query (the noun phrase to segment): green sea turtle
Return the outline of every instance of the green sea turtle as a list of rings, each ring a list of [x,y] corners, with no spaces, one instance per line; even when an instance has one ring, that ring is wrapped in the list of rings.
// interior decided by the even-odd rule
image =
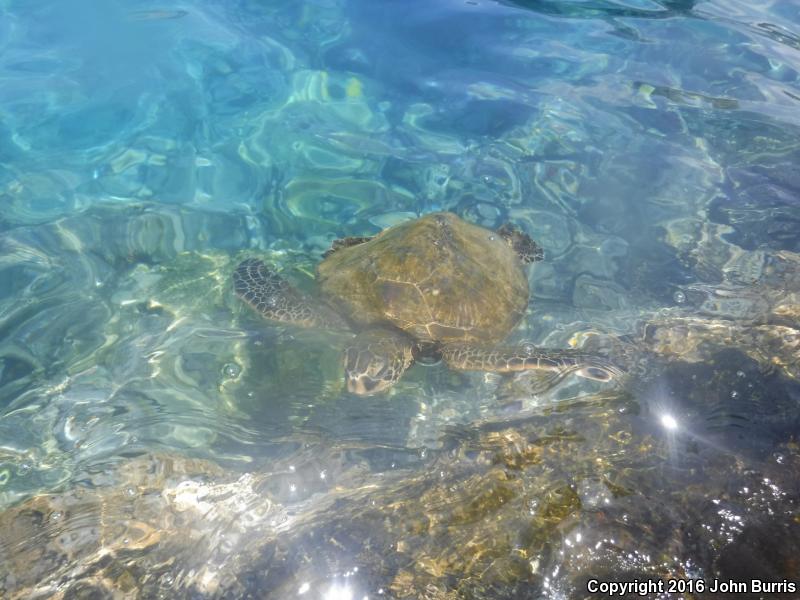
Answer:
[[[453,213],[434,213],[390,228],[373,237],[337,240],[318,267],[319,299],[299,291],[259,259],[245,259],[233,273],[235,293],[266,319],[304,326],[354,330],[357,334],[343,352],[348,391],[363,395],[381,392],[394,384],[419,357],[439,356],[451,369],[508,372],[536,369],[546,371],[551,384],[570,373],[605,382],[621,372],[603,358],[575,350],[541,349],[530,344],[499,346],[525,314],[529,298],[529,287],[523,264],[542,259],[542,251],[526,234],[507,224],[496,232],[468,223]]]

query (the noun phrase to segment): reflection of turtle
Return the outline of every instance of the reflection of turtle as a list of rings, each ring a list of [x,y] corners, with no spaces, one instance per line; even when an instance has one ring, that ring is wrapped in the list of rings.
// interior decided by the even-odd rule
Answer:
[[[603,358],[572,350],[537,349],[531,345],[497,347],[523,316],[528,304],[528,282],[521,264],[542,259],[541,249],[525,234],[508,225],[495,232],[470,224],[451,213],[436,213],[390,228],[372,238],[348,238],[336,241],[317,271],[322,297],[320,301],[301,293],[259,260],[247,259],[238,266],[234,274],[235,292],[265,318],[309,327],[352,328],[359,332],[345,352],[345,367],[348,389],[357,394],[377,393],[394,384],[418,356],[433,354],[440,357],[453,369],[504,372],[538,369],[552,372],[553,383],[571,371],[591,379],[606,381],[620,372]]]

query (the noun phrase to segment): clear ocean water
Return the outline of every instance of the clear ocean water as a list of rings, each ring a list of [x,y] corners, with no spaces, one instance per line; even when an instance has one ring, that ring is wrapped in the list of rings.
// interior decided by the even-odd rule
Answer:
[[[0,0],[0,598],[33,598],[574,599],[594,597],[589,581],[662,581],[669,585],[649,598],[697,598],[673,581],[760,580],[776,584],[800,580],[800,4],[792,0],[339,0],[180,2]],[[605,384],[572,377],[544,392],[533,377],[451,371],[440,364],[413,367],[389,393],[363,398],[346,393],[341,364],[342,335],[268,323],[234,296],[230,273],[245,256],[262,258],[313,295],[315,266],[335,238],[366,235],[441,209],[491,229],[510,221],[539,241],[547,256],[529,269],[531,304],[510,341],[603,352],[625,367],[627,377]],[[798,597],[777,587],[751,597]]]

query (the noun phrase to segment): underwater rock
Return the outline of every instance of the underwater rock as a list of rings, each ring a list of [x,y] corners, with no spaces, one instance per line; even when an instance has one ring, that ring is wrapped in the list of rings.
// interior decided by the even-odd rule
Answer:
[[[777,368],[793,379],[800,378],[800,329],[796,318],[800,311],[800,255],[783,251],[767,254],[758,253],[753,259],[760,268],[750,271],[744,284],[738,279],[718,286],[702,285],[687,285],[684,289],[691,307],[671,309],[642,324],[643,342],[653,352],[691,362],[705,361],[712,349],[736,348],[755,359],[765,368]]]
[[[784,519],[795,507],[800,456],[796,445],[784,440],[773,448],[782,456],[780,468],[753,471],[746,456],[734,457],[713,445],[692,449],[652,430],[649,413],[637,414],[625,393],[581,397],[513,420],[502,414],[450,431],[425,461],[411,468],[375,472],[346,458],[348,441],[307,443],[307,449],[270,463],[268,472],[235,473],[209,462],[172,455],[145,455],[116,462],[69,491],[37,495],[0,514],[0,555],[11,568],[0,580],[0,589],[8,598],[67,597],[89,590],[102,595],[118,589],[133,596],[184,598],[247,597],[283,598],[303,588],[321,596],[336,587],[356,594],[440,598],[519,598],[557,592],[565,597],[579,597],[588,577],[676,577],[689,568],[706,575],[727,571],[755,541],[765,510],[781,516],[766,528],[782,541],[774,550],[781,577],[792,573],[791,524]],[[301,481],[314,486],[297,497],[291,489]],[[705,465],[702,479],[695,474],[698,465]]]
[[[253,490],[254,481],[246,476],[223,483],[223,470],[213,463],[171,455],[143,455],[119,464],[110,485],[79,485],[65,492],[36,495],[0,514],[0,556],[7,568],[0,576],[0,593],[6,598],[69,598],[92,586],[107,593],[117,589],[130,594],[148,594],[168,592],[193,570],[209,592],[213,590],[214,564],[238,537],[262,527],[271,530],[284,519],[279,508]],[[162,588],[159,583],[168,573],[171,584]]]

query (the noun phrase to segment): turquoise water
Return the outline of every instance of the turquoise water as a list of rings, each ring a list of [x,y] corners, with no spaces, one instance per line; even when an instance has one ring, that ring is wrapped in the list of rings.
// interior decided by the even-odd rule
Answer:
[[[800,579],[800,446],[800,6],[790,1],[346,0],[167,3],[1,0],[0,22],[0,596],[12,598],[585,598],[588,579]],[[440,209],[491,229],[511,221],[541,243],[546,259],[530,268],[531,309],[510,340],[607,353],[629,373],[608,385],[572,377],[545,393],[529,377],[449,371],[442,364],[415,367],[387,394],[366,398],[347,394],[341,371],[342,334],[269,324],[233,296],[230,274],[244,256],[268,260],[296,285],[314,294],[314,267],[335,238],[373,233]]]

